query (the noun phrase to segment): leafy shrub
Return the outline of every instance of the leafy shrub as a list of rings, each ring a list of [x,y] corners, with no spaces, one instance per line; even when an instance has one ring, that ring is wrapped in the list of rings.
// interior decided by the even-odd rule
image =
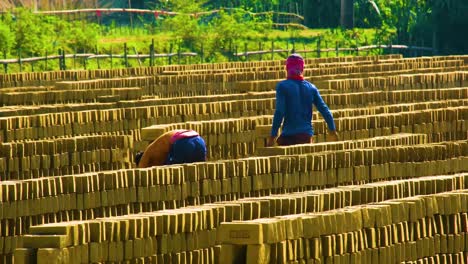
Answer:
[[[11,31],[9,26],[5,24],[0,21],[0,52],[2,52],[6,57],[11,51],[12,47],[16,46],[15,45],[15,37],[14,32]]]

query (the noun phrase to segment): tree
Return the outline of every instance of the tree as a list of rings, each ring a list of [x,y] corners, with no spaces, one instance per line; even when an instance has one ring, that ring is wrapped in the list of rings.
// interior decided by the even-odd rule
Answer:
[[[10,53],[15,44],[15,37],[14,33],[10,30],[9,26],[5,24],[0,21],[0,50],[4,55],[5,56]]]
[[[341,27],[345,28],[346,29],[350,29],[354,27],[354,5],[353,0],[341,0],[341,10],[340,21]]]

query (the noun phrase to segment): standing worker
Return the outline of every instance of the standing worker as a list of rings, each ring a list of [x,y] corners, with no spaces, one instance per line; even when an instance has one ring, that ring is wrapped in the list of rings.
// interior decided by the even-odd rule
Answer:
[[[321,97],[319,92],[315,85],[305,80],[303,76],[304,64],[303,58],[297,54],[293,54],[288,57],[286,61],[287,79],[278,83],[276,87],[276,108],[273,119],[271,134],[267,142],[267,146],[273,146],[276,140],[279,146],[283,146],[299,144],[312,143],[314,131],[312,125],[312,108],[314,104],[324,118],[328,127],[328,132],[327,139],[330,141],[337,141],[338,137],[333,117],[328,107]],[[278,137],[278,130],[282,124],[282,134]]]
[[[207,152],[205,142],[201,136],[196,131],[190,130],[184,130],[173,130],[165,133],[148,145],[144,152],[138,152],[135,157],[135,162],[139,168],[143,168],[162,165],[179,164],[205,161]]]

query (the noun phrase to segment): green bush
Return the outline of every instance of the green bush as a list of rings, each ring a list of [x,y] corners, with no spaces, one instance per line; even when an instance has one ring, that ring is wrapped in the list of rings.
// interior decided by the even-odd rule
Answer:
[[[14,32],[11,31],[9,26],[5,24],[0,21],[0,52],[2,52],[4,56],[7,56],[10,52],[11,54],[11,50],[15,45],[15,37]]]

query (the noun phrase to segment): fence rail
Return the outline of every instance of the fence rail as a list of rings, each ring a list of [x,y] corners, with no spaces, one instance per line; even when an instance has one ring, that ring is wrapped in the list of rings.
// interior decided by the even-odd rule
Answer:
[[[59,55],[55,55],[39,57],[22,58],[6,59],[0,60],[0,64],[15,64],[27,62],[34,62],[50,60],[67,58],[69,59],[73,58],[94,59],[118,58],[123,59],[126,57],[129,59],[139,59],[150,58],[151,56],[159,58],[166,57],[170,57],[181,56],[185,57],[189,56],[194,57],[199,55],[194,52],[182,52],[180,53],[174,53],[156,54],[150,55],[152,54],[131,54],[127,55],[117,54],[97,54],[91,53],[69,54],[64,55],[66,56]]]
[[[77,9],[61,10],[39,11],[35,11],[34,14],[45,15],[67,15],[88,13],[95,14],[99,16],[110,13],[121,13],[144,14],[151,14],[156,16],[163,15],[170,16],[174,16],[184,14],[196,17],[204,15],[209,15],[221,12],[222,11],[239,11],[253,16],[268,15],[277,15],[289,17],[293,17],[302,21],[304,20],[304,17],[298,14],[294,13],[276,11],[254,12],[249,11],[241,8],[233,8],[225,7],[227,8],[217,9],[206,11],[191,13],[184,13],[171,11],[161,10],[142,9],[130,8],[89,8]],[[0,14],[8,12],[6,11],[0,11]]]
[[[293,50],[287,49],[275,49],[254,51],[250,51],[238,52],[233,55],[239,57],[254,55],[258,55],[276,53],[294,52],[301,53],[316,53],[318,54],[324,52],[345,52],[343,51],[351,52],[362,51],[376,49],[393,49],[397,50],[399,49],[403,50],[424,51],[432,52],[434,50],[429,47],[412,46],[404,45],[394,45],[391,44],[387,45],[371,45],[356,47],[349,47],[343,48],[339,47],[331,48],[326,48],[322,49],[322,48],[313,49],[305,50],[307,49],[298,50],[293,47]]]
[[[43,61],[47,62],[51,60],[58,60],[60,70],[66,70],[66,61],[72,59],[74,68],[76,63],[76,59],[82,59],[85,70],[88,60],[96,59],[100,69],[99,59],[110,59],[112,68],[112,59],[118,59],[123,60],[124,67],[129,67],[128,59],[137,59],[139,66],[144,66],[140,59],[149,59],[148,66],[154,66],[156,58],[168,58],[168,64],[172,64],[171,57],[177,57],[180,65],[180,59],[184,57],[200,57],[200,62],[204,63],[203,47],[201,54],[194,52],[184,52],[154,53],[154,43],[150,47],[150,54],[140,54],[135,50],[135,54],[128,54],[126,46],[124,43],[125,54],[100,54],[90,53],[66,54],[60,50],[58,55],[48,55],[40,57],[20,58],[4,59],[0,60],[0,65],[3,65],[5,73],[8,73],[8,64],[19,64],[19,72],[23,71],[23,63],[30,63],[33,71],[35,62]],[[248,51],[246,46],[243,52],[234,52],[233,51],[231,59],[236,60],[243,58],[248,61],[250,56],[260,56],[259,60],[263,60],[263,55],[271,54],[271,59],[274,59],[274,54],[283,53],[286,55],[293,52],[304,54],[313,53],[317,57],[321,57],[324,52],[327,57],[329,53],[335,53],[335,56],[339,56],[339,54],[344,52],[353,53],[357,55],[363,51],[368,51],[378,49],[385,49],[392,53],[396,50],[405,50],[413,52],[413,56],[417,56],[417,52],[428,52],[434,55],[434,50],[429,47],[387,44],[389,45],[369,45],[353,47],[339,47],[337,42],[335,47],[329,48],[321,48],[318,41],[316,49],[297,49],[293,43],[292,49],[275,49],[273,41],[270,50],[262,49],[262,43],[259,44],[259,50],[253,51]]]

